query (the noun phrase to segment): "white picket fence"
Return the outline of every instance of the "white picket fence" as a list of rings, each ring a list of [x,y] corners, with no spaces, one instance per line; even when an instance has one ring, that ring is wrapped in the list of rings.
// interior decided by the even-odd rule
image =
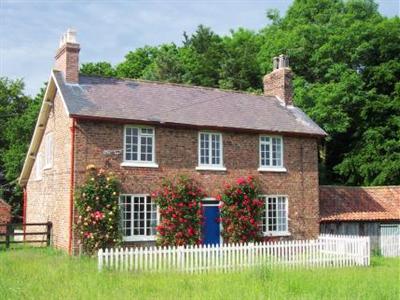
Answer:
[[[98,250],[98,269],[128,270],[137,272],[142,271],[175,271],[192,273],[210,271],[228,271],[241,270],[245,268],[259,266],[290,268],[368,266],[370,262],[369,237],[347,236],[322,235],[316,240],[308,240],[286,241],[263,243],[210,245],[204,245],[180,247],[148,247],[104,249]]]

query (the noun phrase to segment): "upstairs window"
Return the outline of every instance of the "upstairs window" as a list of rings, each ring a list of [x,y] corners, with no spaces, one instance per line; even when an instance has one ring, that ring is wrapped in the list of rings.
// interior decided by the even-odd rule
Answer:
[[[51,168],[53,165],[53,133],[48,133],[45,137],[45,163],[44,168]]]
[[[121,195],[120,198],[121,218],[122,232],[125,240],[127,241],[154,240],[156,235],[156,228],[158,221],[157,210],[156,205],[148,195]]]
[[[146,165],[153,164],[154,166],[154,156],[155,151],[154,142],[155,141],[154,134],[154,128],[149,127],[131,126],[126,126],[124,130],[124,162],[137,164],[138,165],[142,164]]]
[[[279,169],[283,169],[283,144],[282,137],[270,136],[260,136],[260,168]]]
[[[266,235],[273,235],[277,236],[282,235],[289,235],[288,226],[288,202],[286,196],[261,196],[260,199],[264,201],[265,204],[262,215],[262,224],[261,222],[262,232]]]
[[[199,165],[198,169],[204,168],[219,169],[225,169],[223,166],[223,155],[222,138],[222,134],[218,133],[204,132],[199,132]]]

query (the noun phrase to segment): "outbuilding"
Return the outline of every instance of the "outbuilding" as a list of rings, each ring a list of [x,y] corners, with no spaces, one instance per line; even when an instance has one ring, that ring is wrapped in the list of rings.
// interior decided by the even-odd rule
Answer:
[[[400,226],[400,186],[359,187],[337,186],[320,186],[320,232],[327,234],[354,235],[371,236],[371,250],[379,250],[383,253],[395,253],[399,252]]]

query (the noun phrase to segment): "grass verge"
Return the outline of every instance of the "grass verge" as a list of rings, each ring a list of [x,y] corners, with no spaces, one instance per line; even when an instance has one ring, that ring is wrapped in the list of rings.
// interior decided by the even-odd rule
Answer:
[[[393,258],[373,257],[371,267],[365,268],[321,269],[281,271],[262,268],[254,269],[239,273],[231,273],[225,274],[215,273],[195,275],[189,275],[172,273],[162,274],[138,274],[123,272],[113,272],[109,271],[97,272],[95,259],[70,257],[61,252],[48,248],[22,248],[9,251],[0,251],[0,299],[7,299],[394,299],[398,300],[400,296],[400,258]]]

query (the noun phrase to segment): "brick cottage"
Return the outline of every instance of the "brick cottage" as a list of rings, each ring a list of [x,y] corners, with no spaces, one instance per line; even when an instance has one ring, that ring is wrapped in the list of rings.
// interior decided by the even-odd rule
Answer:
[[[79,74],[79,45],[76,41],[75,32],[69,30],[63,37],[55,57],[55,65],[51,73],[41,109],[19,181],[25,190],[24,217],[26,222],[53,222],[53,244],[72,253],[77,249],[78,241],[74,234],[74,190],[84,182],[86,166],[91,164],[113,170],[122,183],[121,208],[124,240],[128,242],[151,242],[155,240],[157,217],[156,206],[152,204],[150,193],[159,187],[162,179],[179,174],[186,174],[199,182],[208,195],[204,203],[215,203],[215,196],[225,182],[231,182],[242,176],[254,175],[261,183],[261,197],[266,203],[262,227],[264,235],[296,239],[317,237],[319,230],[318,178],[317,146],[319,140],[327,134],[299,109],[293,105],[292,74],[285,55],[274,59],[272,72],[264,77],[264,95],[259,95],[201,87],[147,81],[85,76]],[[206,226],[220,226],[215,220],[205,220]],[[218,206],[203,206],[210,209],[218,210]]]

